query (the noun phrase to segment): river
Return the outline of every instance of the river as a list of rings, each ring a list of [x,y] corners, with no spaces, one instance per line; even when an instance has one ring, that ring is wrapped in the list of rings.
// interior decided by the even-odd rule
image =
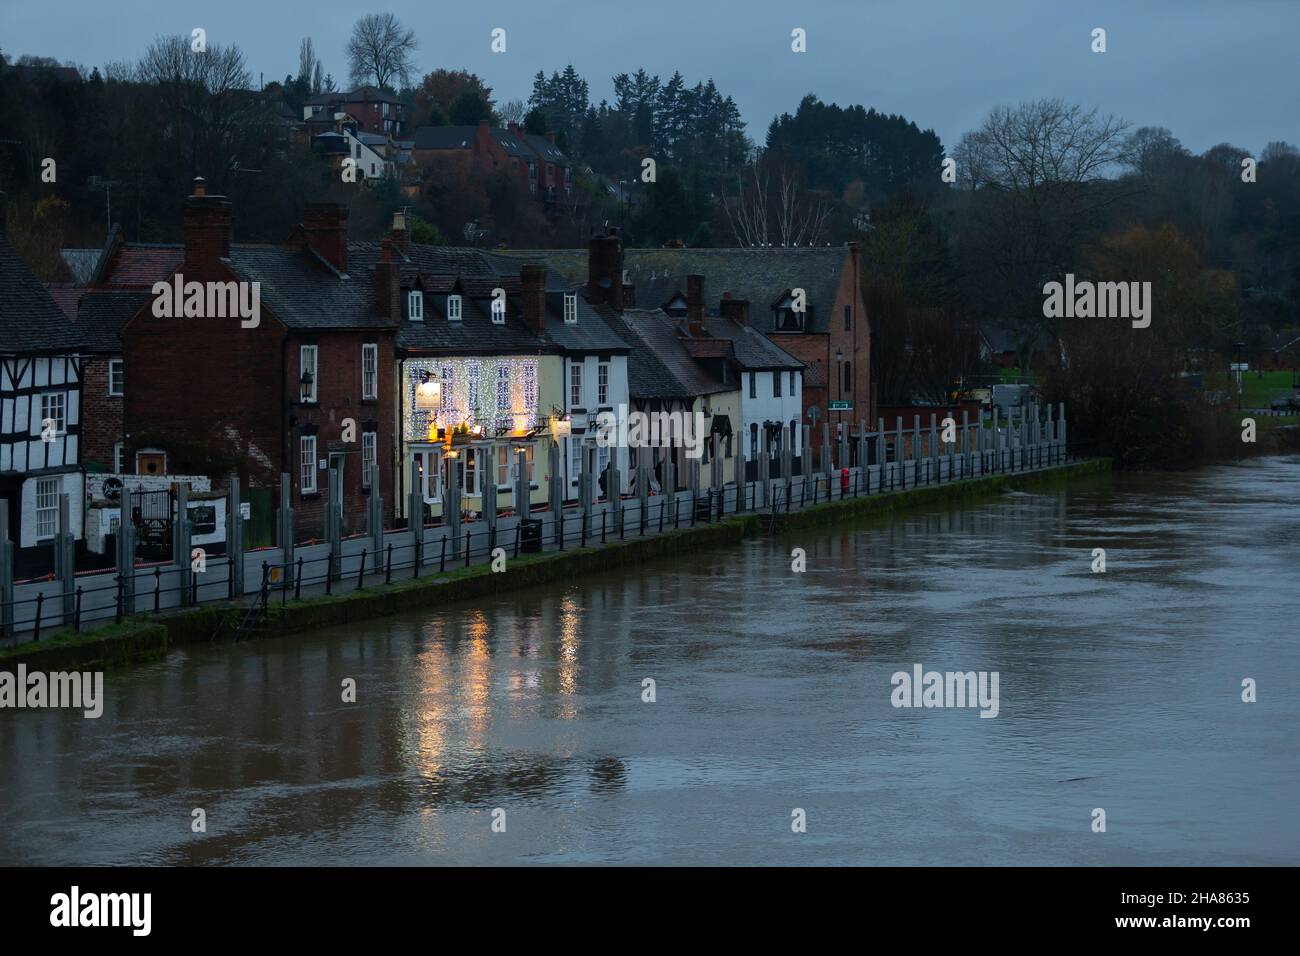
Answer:
[[[1300,458],[1287,456],[1175,475],[1124,475],[738,544],[612,571],[596,577],[299,637],[178,649],[159,662],[107,673],[104,716],[86,720],[78,710],[0,711],[0,863],[9,864],[1102,864],[1300,864]],[[926,670],[998,672],[998,716],[968,708],[894,708],[890,676],[919,664]],[[1242,679],[1257,681],[1257,703],[1242,702]],[[792,572],[792,548],[806,551],[807,571]],[[1096,547],[1106,549],[1106,572],[1091,571]],[[356,680],[356,702],[341,700],[346,678]],[[191,832],[195,809],[204,811],[207,832]],[[1093,832],[1094,809],[1105,810],[1106,832]],[[793,832],[794,810],[803,810],[807,832]],[[654,680],[654,703],[643,701],[645,678]]]

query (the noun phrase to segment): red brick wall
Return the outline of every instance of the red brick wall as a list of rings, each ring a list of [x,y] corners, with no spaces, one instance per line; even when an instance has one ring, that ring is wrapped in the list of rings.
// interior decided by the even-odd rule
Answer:
[[[99,465],[105,470],[114,470],[114,446],[122,440],[123,397],[108,395],[109,360],[120,356],[94,354],[86,356],[82,369],[81,414],[81,459],[84,466]]]
[[[361,437],[366,420],[377,421],[377,459],[380,469],[379,493],[384,496],[385,524],[391,524],[394,509],[392,476],[395,372],[394,333],[343,331],[311,335],[295,333],[288,336],[285,381],[296,422],[290,433],[289,462],[294,494],[295,524],[305,537],[321,537],[329,471],[317,470],[317,494],[302,495],[299,442],[305,426],[316,426],[316,459],[329,461],[330,452],[344,453],[344,527],[347,532],[365,531],[369,493],[362,488]],[[317,404],[297,404],[300,390],[300,345],[311,344],[318,346]],[[378,344],[378,399],[362,400],[362,344]],[[347,418],[356,423],[354,441],[345,444],[342,439]]]
[[[259,327],[242,329],[239,318],[157,318],[148,307],[130,321],[123,332],[126,367],[130,372],[123,413],[129,464],[134,462],[134,451],[141,447],[158,447],[168,451],[168,469],[174,473],[200,473],[224,478],[223,460],[235,463],[243,482],[274,487],[282,466],[281,346],[286,331],[263,307]],[[203,276],[198,269],[184,268],[186,280],[225,280],[234,276]]]
[[[829,338],[828,355],[830,356],[829,395],[831,399],[847,398],[853,400],[853,413],[844,413],[844,421],[866,419],[869,424],[875,419],[874,395],[870,372],[870,338],[869,323],[860,283],[858,255],[852,248],[846,251],[846,259],[832,313],[829,317]],[[843,374],[842,370],[835,369],[834,355],[837,350],[842,351],[846,361],[852,360],[852,394],[842,392],[842,380],[836,381],[836,373]],[[852,315],[852,330],[844,330],[844,306],[850,306]]]

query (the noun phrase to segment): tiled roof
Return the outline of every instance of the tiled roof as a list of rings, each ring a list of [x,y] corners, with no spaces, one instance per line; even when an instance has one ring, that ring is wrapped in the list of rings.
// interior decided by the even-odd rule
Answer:
[[[730,358],[733,351],[731,342],[724,338],[688,338],[681,341],[688,353],[695,359],[707,359]]]
[[[69,320],[75,322],[77,313],[78,304],[82,296],[87,292],[83,286],[73,283],[59,283],[57,284],[47,284],[46,288],[55,303]]]
[[[497,325],[492,322],[490,296],[462,298],[462,320],[450,322],[446,316],[447,294],[425,295],[424,321],[414,322],[404,318],[398,337],[398,348],[409,351],[469,355],[512,353],[535,354],[553,351],[553,346],[545,337],[537,335],[523,321],[517,302],[508,302],[504,324]]]
[[[473,126],[449,126],[433,127],[428,126],[416,128],[414,136],[414,150],[450,149],[470,149],[473,145],[477,128]]]
[[[804,363],[792,356],[773,341],[749,326],[740,324],[729,318],[707,317],[704,322],[705,331],[711,336],[732,342],[736,362],[746,370],[792,369],[797,370],[804,367]]]
[[[568,164],[569,160],[566,154],[544,136],[533,134],[525,134],[525,138],[531,147],[547,161],[558,164]]]
[[[704,300],[706,313],[715,315],[724,292],[750,302],[752,326],[765,334],[772,329],[771,304],[791,288],[804,288],[807,294],[809,332],[827,332],[840,281],[850,259],[847,248],[833,247],[718,249],[625,249],[624,265],[635,288],[637,301],[646,305],[662,304],[687,287],[688,274],[704,275]],[[503,254],[519,258],[542,259],[574,283],[586,283],[589,252],[585,249],[512,251]]]
[[[554,344],[565,351],[627,353],[630,349],[623,339],[585,299],[581,294],[577,294],[577,323],[570,324],[563,321],[563,292],[546,292],[546,315],[543,329]]]
[[[42,284],[30,271],[4,234],[0,231],[0,353],[26,353],[76,349],[81,341],[76,329]]]
[[[150,303],[153,297],[151,292],[144,290],[87,289],[80,300],[76,320],[77,327],[82,333],[88,352],[117,353],[123,351],[119,332],[133,316]]]
[[[289,328],[310,329],[369,329],[392,328],[394,323],[374,310],[373,280],[367,271],[350,271],[349,278],[342,278],[322,260],[304,249],[281,245],[232,244],[228,262],[241,280],[260,282],[260,298]]]
[[[715,378],[689,354],[678,334],[678,322],[661,310],[630,309],[624,312],[626,327],[644,342],[682,387],[683,391],[676,394],[690,396],[710,394],[732,390],[738,386],[724,384]]]
[[[118,286],[133,286],[150,287],[156,282],[164,279],[183,263],[184,257],[183,245],[130,244],[121,246],[113,255],[98,282]]]
[[[650,346],[625,322],[625,316],[601,304],[597,310],[608,325],[622,337],[629,347],[628,374],[630,395],[634,399],[664,399],[689,397],[689,389],[678,380]]]

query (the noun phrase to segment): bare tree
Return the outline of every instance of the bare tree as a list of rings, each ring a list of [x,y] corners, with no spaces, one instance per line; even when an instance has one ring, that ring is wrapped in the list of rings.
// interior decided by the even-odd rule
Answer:
[[[500,104],[496,110],[503,124],[516,123],[523,125],[528,109],[522,100],[513,99]]]
[[[372,80],[376,86],[386,89],[395,89],[394,79],[404,86],[408,85],[414,69],[413,53],[417,45],[415,32],[403,26],[392,13],[366,15],[356,22],[346,49],[349,60],[351,80],[355,87]]]
[[[1127,122],[1056,99],[1043,99],[994,109],[978,129],[963,136],[955,151],[960,179],[966,186],[970,228],[960,239],[966,251],[966,274],[978,280],[969,293],[993,322],[1008,329],[1016,339],[1022,368],[1030,365],[1035,350],[1058,337],[1053,321],[1042,317],[1042,285],[1072,270],[1084,241],[1102,228],[1106,209],[1141,189],[1137,184],[1119,184],[1108,178],[1125,158]]]
[[[787,164],[778,164],[773,177],[772,163],[758,162],[737,173],[737,194],[733,197],[723,196],[722,207],[738,244],[742,246],[773,246],[788,247],[820,244],[833,208],[825,197],[803,189],[798,177]]]

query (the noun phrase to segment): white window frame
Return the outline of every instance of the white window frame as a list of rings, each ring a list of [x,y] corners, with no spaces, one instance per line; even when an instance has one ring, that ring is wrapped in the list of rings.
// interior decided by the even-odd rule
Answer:
[[[448,321],[462,321],[463,317],[463,300],[461,295],[457,294],[452,294],[447,296],[447,317]]]
[[[565,324],[576,324],[578,320],[577,315],[577,293],[565,292],[563,302],[563,315]]]
[[[318,460],[316,456],[317,442],[317,435],[302,435],[300,439],[300,494],[312,494],[318,492],[317,483]]]
[[[408,316],[411,322],[422,322],[424,317],[423,306],[423,292],[419,290],[411,290],[408,294]]]
[[[581,473],[582,453],[582,446],[580,437],[571,437],[566,440],[569,442],[569,452],[570,484],[576,483]]]
[[[511,447],[507,445],[498,445],[495,466],[497,487],[500,489],[509,487],[512,478],[513,466],[513,456]]]
[[[35,523],[37,540],[45,540],[52,539],[58,531],[58,525],[60,482],[59,478],[45,478],[37,480],[35,488]]]
[[[583,364],[579,362],[571,362],[569,382],[570,408],[586,408],[583,399]]]
[[[47,419],[53,419],[55,426],[55,434],[61,435],[66,434],[67,422],[67,393],[62,391],[41,393],[40,416],[40,430],[44,432],[44,424]]]
[[[773,398],[781,398],[782,394],[781,379],[779,370],[775,370],[772,372],[773,388]]]
[[[477,497],[481,495],[482,462],[478,453],[481,449],[473,448],[464,448],[461,458],[462,466],[462,486],[463,494],[467,497]]]
[[[108,365],[108,390],[107,394],[112,397],[124,397],[124,359],[110,359]],[[115,370],[116,369],[118,384],[116,389],[114,388]]]
[[[124,451],[125,453],[124,443],[118,441],[114,446],[113,458],[114,474],[122,474],[124,471]]]
[[[373,431],[364,431],[361,436],[361,488],[366,489],[371,489],[370,474],[370,469],[377,461],[377,441],[378,433]]]
[[[598,390],[598,406],[604,406],[608,404],[609,397],[609,381],[610,363],[606,361],[598,362],[598,377],[597,382]]]
[[[376,400],[378,396],[378,345],[374,343],[364,343],[362,347],[362,400]]]
[[[300,345],[300,403],[313,403],[317,402],[319,391],[319,376],[318,345]],[[310,371],[312,379],[310,386],[304,387],[301,382],[301,376]]]

